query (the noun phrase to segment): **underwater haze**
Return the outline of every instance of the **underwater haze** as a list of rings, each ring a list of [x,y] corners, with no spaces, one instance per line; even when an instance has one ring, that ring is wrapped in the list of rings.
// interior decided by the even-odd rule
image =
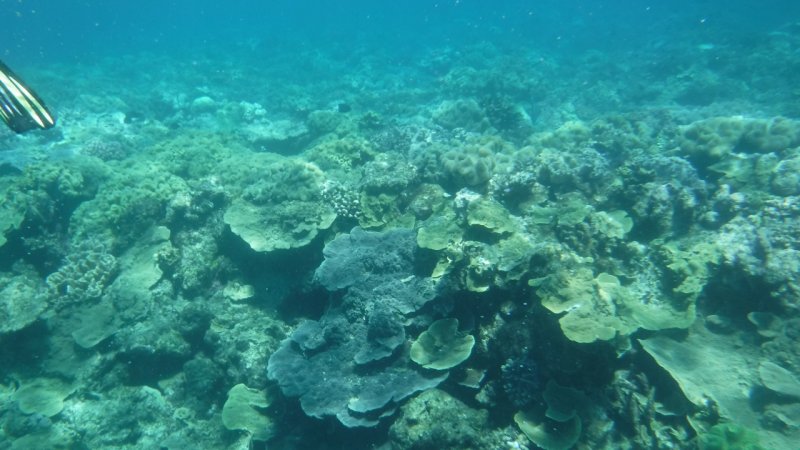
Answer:
[[[0,127],[0,449],[33,449],[338,449],[347,450],[794,449],[800,441],[800,59],[800,2],[771,0],[445,1],[99,1],[0,0],[0,81],[0,114],[25,90],[7,89],[13,78],[37,94],[57,119],[54,127],[23,132],[18,123]]]

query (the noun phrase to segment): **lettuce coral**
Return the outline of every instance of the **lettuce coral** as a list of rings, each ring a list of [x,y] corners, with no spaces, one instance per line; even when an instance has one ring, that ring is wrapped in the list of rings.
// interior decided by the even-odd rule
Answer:
[[[295,248],[307,245],[320,231],[329,228],[336,217],[335,211],[325,203],[322,194],[324,175],[315,165],[297,160],[288,159],[269,166],[261,179],[245,190],[243,196],[234,200],[224,214],[225,223],[257,252],[267,252],[279,249]]]
[[[428,329],[421,334],[411,347],[410,356],[413,361],[425,368],[439,370],[446,370],[456,366],[467,359],[470,355],[475,342],[474,337],[458,331],[458,319],[443,319],[432,323]]]
[[[261,410],[268,407],[271,403],[265,392],[250,388],[243,384],[237,384],[229,390],[227,399],[222,409],[221,417],[224,426],[229,430],[242,430],[248,432],[256,440],[267,440],[272,434],[272,422],[269,417],[263,414]]]
[[[590,269],[584,267],[573,270],[565,270],[541,279],[531,280],[530,284],[535,286],[544,306],[552,312],[559,314],[565,313],[558,321],[567,338],[580,343],[587,343],[599,340],[612,340],[616,335],[626,336],[639,328],[654,330],[673,328],[687,328],[694,320],[695,307],[693,302],[672,304],[668,297],[646,301],[646,294],[649,290],[638,282],[627,286],[622,285],[616,276],[606,273],[601,273],[594,277]]]
[[[546,450],[566,450],[572,448],[580,438],[583,430],[583,422],[581,416],[591,416],[592,403],[588,396],[579,390],[563,386],[551,380],[547,385],[543,393],[546,408],[543,412],[541,407],[537,407],[515,414],[514,419],[518,426],[529,439],[538,446]]]

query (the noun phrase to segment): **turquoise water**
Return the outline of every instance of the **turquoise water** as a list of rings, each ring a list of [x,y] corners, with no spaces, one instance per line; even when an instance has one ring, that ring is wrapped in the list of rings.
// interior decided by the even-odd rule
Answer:
[[[0,126],[0,449],[502,449],[795,448],[800,440],[800,285],[800,4],[779,1],[561,2],[332,2],[63,2],[0,0],[0,59],[40,96],[57,119],[56,127],[19,134]]]

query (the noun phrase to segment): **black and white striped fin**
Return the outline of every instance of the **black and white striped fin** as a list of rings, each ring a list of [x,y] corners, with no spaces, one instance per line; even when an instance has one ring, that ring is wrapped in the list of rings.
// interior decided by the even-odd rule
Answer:
[[[46,129],[55,126],[55,119],[43,102],[34,91],[28,87],[0,60],[0,117],[14,132],[21,133],[33,129]]]

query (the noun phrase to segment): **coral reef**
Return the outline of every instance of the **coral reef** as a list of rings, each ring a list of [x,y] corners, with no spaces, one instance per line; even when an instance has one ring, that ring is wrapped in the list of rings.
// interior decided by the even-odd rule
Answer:
[[[242,197],[234,200],[225,212],[224,219],[234,233],[240,236],[254,251],[263,252],[300,247],[309,244],[319,231],[328,228],[336,218],[336,212],[323,202],[322,189],[325,175],[313,164],[287,160],[270,166],[259,180],[245,190]]]
[[[46,281],[54,296],[63,302],[86,301],[99,298],[113,279],[118,268],[116,258],[108,250],[102,242],[87,240],[79,243],[77,248],[70,252],[63,264],[58,270],[47,277]]]
[[[707,432],[700,436],[699,441],[699,448],[702,450],[719,450],[730,449],[759,450],[764,448],[761,445],[757,434],[750,430],[733,424],[718,424],[713,427]]]
[[[457,399],[438,389],[431,389],[414,398],[401,408],[401,416],[391,427],[389,432],[391,444],[399,448],[418,449],[432,448],[451,449],[467,449],[494,448],[504,444],[502,433],[485,434],[478,431],[486,428],[489,419],[487,411],[473,409]]]
[[[656,3],[644,13],[605,7],[516,9],[500,2],[489,10],[474,2],[452,2],[396,15],[373,3],[345,16],[322,10],[318,27],[269,22],[237,28],[236,42],[226,41],[229,28],[209,26],[208,46],[172,55],[169,29],[146,53],[110,51],[118,41],[103,37],[90,66],[67,52],[42,70],[34,57],[21,66],[59,114],[58,127],[22,135],[0,130],[0,449],[345,448],[349,449],[794,448],[800,440],[800,108],[791,87],[800,85],[800,30],[785,7],[777,27],[764,15],[743,30],[734,4],[722,11],[703,1],[668,14]],[[4,49],[7,59],[41,39],[22,39]],[[9,23],[11,36],[24,37],[28,13]],[[200,7],[210,25],[238,9],[216,14]]]
[[[424,368],[438,370],[446,370],[454,367],[462,363],[470,356],[475,340],[473,336],[458,332],[458,319],[443,319],[432,323],[428,329],[422,333],[412,344],[410,351],[410,359]]]
[[[443,173],[448,185],[453,187],[457,190],[462,187],[474,187],[487,183],[492,176],[495,164],[493,150],[488,146],[470,146],[463,149],[456,149],[448,151],[442,154],[440,161]]]
[[[270,419],[266,416],[260,413],[259,409],[267,408],[270,403],[264,392],[252,389],[242,384],[238,384],[231,388],[228,394],[228,398],[223,407],[221,415],[224,426],[230,430],[244,430],[248,432],[257,440],[266,440],[270,437],[272,425]]]
[[[285,395],[299,397],[304,413],[315,417],[334,416],[346,427],[372,426],[396,408],[399,402],[414,393],[434,387],[446,378],[448,374],[429,374],[416,370],[410,365],[406,348],[401,348],[404,341],[404,316],[414,313],[434,297],[435,287],[431,279],[414,276],[414,236],[411,231],[398,229],[382,233],[354,229],[348,234],[343,234],[327,244],[324,250],[325,259],[316,271],[316,280],[329,291],[348,289],[337,306],[328,309],[320,320],[303,322],[270,358],[267,371],[269,378],[278,382]]]
[[[530,356],[520,358],[509,358],[501,367],[501,384],[503,391],[510,402],[517,408],[523,408],[532,402],[541,388],[541,383],[539,371],[537,366]]]
[[[0,273],[0,335],[23,329],[36,321],[49,305],[49,298],[41,281],[36,278],[33,270],[29,269],[17,274],[9,273]]]

